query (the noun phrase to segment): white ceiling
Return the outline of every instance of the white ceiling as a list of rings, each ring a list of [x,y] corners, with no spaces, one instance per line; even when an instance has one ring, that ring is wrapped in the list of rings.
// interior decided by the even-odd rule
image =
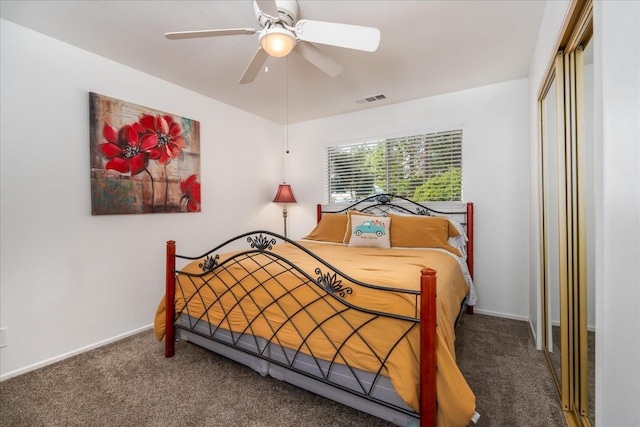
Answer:
[[[251,0],[210,1],[11,1],[1,0],[0,17],[236,107],[282,124],[298,122],[527,77],[545,2],[540,0],[392,1],[355,1],[299,0],[300,12],[298,18],[378,27],[382,33],[378,51],[370,53],[321,45],[315,45],[344,65],[344,72],[332,79],[294,53],[283,58],[269,58],[266,63],[269,71],[260,73],[253,83],[241,86],[238,81],[258,46],[258,34],[199,39],[169,40],[164,37],[164,32],[245,27],[260,29],[253,12]],[[383,93],[388,99],[367,104],[358,104],[354,100]]]

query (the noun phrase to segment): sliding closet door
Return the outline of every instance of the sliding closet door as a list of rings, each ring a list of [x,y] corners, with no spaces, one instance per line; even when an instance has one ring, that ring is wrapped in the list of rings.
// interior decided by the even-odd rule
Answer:
[[[594,197],[593,88],[592,51],[589,46],[592,33],[592,4],[588,1],[574,2],[570,21],[560,43],[559,49],[540,92],[541,178],[541,241],[543,313],[543,347],[556,383],[565,415],[570,426],[590,426],[593,419],[593,351],[594,327],[589,330],[587,324],[594,325],[593,283],[595,278],[593,234],[594,226]],[[556,104],[551,106],[554,91]]]
[[[595,325],[595,252],[594,248],[595,224],[595,199],[594,195],[595,183],[594,105],[593,100],[594,89],[593,70],[593,47],[590,39],[584,39],[575,52],[576,74],[577,168],[579,209],[578,216],[580,245],[579,250],[580,271],[579,286],[575,299],[579,307],[579,331],[576,345],[580,349],[575,361],[580,367],[576,386],[579,390],[577,403],[581,416],[586,417],[593,423],[594,418],[594,405]]]
[[[567,146],[568,198],[567,208],[569,212],[568,220],[569,288],[570,293],[569,308],[573,325],[570,331],[571,358],[569,362],[572,377],[570,390],[571,408],[576,419],[580,425],[590,425],[593,419],[593,377],[588,374],[593,373],[594,353],[588,349],[593,347],[595,327],[590,334],[588,330],[589,319],[594,323],[594,309],[595,253],[593,241],[595,222],[594,184],[595,158],[594,140],[593,71],[592,47],[590,45],[593,30],[591,8],[584,11],[567,47],[568,52],[565,56],[565,70],[567,86],[565,96],[565,116],[570,122],[566,129]]]
[[[564,111],[561,107],[564,96],[564,84],[562,55],[558,55],[555,62],[554,70],[543,93],[540,105],[541,128],[540,155],[542,168],[541,201],[542,234],[541,238],[542,282],[543,308],[542,312],[544,328],[543,335],[543,349],[548,360],[554,380],[560,396],[567,396],[563,400],[563,408],[569,409],[568,372],[567,359],[561,356],[568,351],[567,318],[566,304],[567,299],[566,284],[561,286],[561,266],[566,265],[561,259],[561,254],[566,253],[566,248],[560,246],[567,239],[561,235],[565,228],[560,225],[566,216],[566,210],[560,208],[565,205],[565,195],[560,190],[565,181],[563,169],[559,165],[564,162]]]

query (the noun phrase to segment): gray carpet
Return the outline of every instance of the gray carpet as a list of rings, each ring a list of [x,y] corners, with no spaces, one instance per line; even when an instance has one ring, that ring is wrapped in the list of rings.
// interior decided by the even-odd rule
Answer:
[[[482,415],[477,427],[502,426],[555,427],[566,426],[560,403],[547,361],[543,353],[535,349],[535,343],[529,324],[525,322],[475,314],[471,316],[464,316],[457,331],[456,352],[458,365],[476,396],[477,411]]]
[[[0,425],[5,426],[341,426],[389,426],[383,421],[269,377],[263,377],[250,369],[188,343],[178,343],[175,358],[167,359],[163,356],[164,343],[157,343],[150,330],[40,369],[0,382]],[[543,353],[536,351],[527,322],[477,315],[464,316],[458,329],[457,354],[459,366],[476,395],[478,411],[482,416],[477,426],[528,426],[553,427],[566,426]]]

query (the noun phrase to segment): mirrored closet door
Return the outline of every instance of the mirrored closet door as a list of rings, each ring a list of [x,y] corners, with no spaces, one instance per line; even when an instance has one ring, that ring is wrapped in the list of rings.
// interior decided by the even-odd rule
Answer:
[[[543,232],[542,241],[542,275],[544,284],[543,307],[544,328],[543,333],[543,345],[559,395],[568,396],[568,391],[562,392],[562,383],[566,388],[568,381],[562,381],[562,372],[568,372],[561,369],[562,357],[561,359],[562,347],[566,348],[568,341],[561,339],[561,330],[566,333],[566,328],[561,328],[561,303],[560,282],[559,221],[558,136],[563,139],[563,115],[558,116],[557,104],[562,98],[562,82],[558,88],[554,72],[544,93],[540,105],[541,130],[545,133],[541,135],[541,147],[542,183],[541,187],[542,197],[542,228]],[[569,407],[567,403],[562,407]]]
[[[594,193],[593,64],[593,51],[591,43],[592,29],[592,1],[574,1],[555,57],[551,62],[548,72],[539,92],[541,191],[541,254],[543,346],[569,426],[588,426],[593,424],[594,413],[593,379],[595,322],[594,303]]]

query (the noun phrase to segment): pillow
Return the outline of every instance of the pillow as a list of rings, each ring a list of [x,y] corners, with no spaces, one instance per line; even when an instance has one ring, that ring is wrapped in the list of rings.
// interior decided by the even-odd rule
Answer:
[[[349,243],[352,232],[352,229],[350,219],[352,215],[367,216],[378,216],[373,214],[361,212],[354,210],[352,210],[347,212],[347,217],[348,217],[345,231],[343,241],[345,243]]]
[[[459,222],[449,219],[450,223],[450,227],[453,226],[458,233],[458,235],[453,236],[450,234],[449,240],[449,244],[454,247],[461,250],[465,256],[466,248],[466,242],[469,241],[463,226]]]
[[[450,227],[453,227],[457,232],[457,233],[450,228],[450,231],[448,240],[448,244],[453,247],[460,250],[465,257],[466,255],[466,243],[468,240],[464,227],[462,224],[448,217],[450,223]],[[424,218],[426,216],[420,216],[416,214],[398,210],[391,210],[388,214],[395,214],[399,216],[419,217]]]
[[[391,248],[390,239],[390,228],[391,218],[386,217],[366,216],[353,214],[350,219],[351,227],[351,234],[349,242],[349,247],[366,247],[387,248]]]
[[[347,215],[343,214],[325,213],[317,225],[304,239],[339,243],[343,243],[346,227],[347,229]]]
[[[449,237],[455,237],[460,234],[447,218],[418,216],[413,217],[393,214],[388,215],[392,220],[392,224],[390,229],[391,239],[391,246],[398,247],[442,248],[449,251],[458,256],[462,256],[461,252],[449,244]]]

